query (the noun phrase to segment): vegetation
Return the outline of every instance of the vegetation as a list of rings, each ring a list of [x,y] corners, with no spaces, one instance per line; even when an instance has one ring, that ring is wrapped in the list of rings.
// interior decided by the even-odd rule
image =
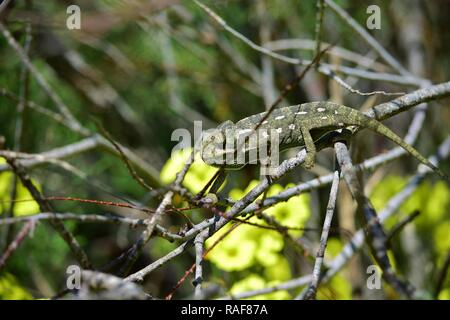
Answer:
[[[409,298],[450,299],[450,188],[448,182],[424,169],[413,158],[402,153],[389,141],[366,130],[352,136],[348,146],[330,139],[326,149],[318,153],[315,166],[310,170],[301,169],[301,148],[284,151],[278,177],[259,176],[259,166],[251,165],[229,172],[215,199],[205,191],[219,170],[204,163],[198,154],[188,167],[193,149],[173,150],[178,141],[174,130],[185,129],[192,135],[191,147],[197,138],[194,121],[201,121],[202,129],[210,129],[227,120],[235,121],[273,108],[324,99],[351,106],[377,118],[428,157],[438,154],[439,168],[449,174],[450,126],[449,77],[448,3],[422,0],[368,1],[220,0],[186,1],[166,0],[144,1],[101,0],[93,1],[21,1],[2,1],[0,13],[0,299],[97,298],[188,298],[211,299],[229,296],[240,299],[394,299]],[[369,230],[362,214],[372,203],[386,234],[389,262],[396,276],[382,279],[380,288],[373,288],[387,267],[374,259],[370,234],[362,243],[362,230]],[[98,276],[115,279],[96,292],[88,280]],[[78,274],[68,270],[69,266],[80,266],[83,290],[69,286]],[[365,165],[362,171],[346,172],[347,163]],[[133,285],[120,292],[116,284],[124,281]],[[396,280],[415,288],[411,291],[395,286]],[[369,28],[368,19],[378,19],[380,28]],[[332,216],[328,234],[323,222]],[[326,247],[323,262],[315,256]],[[80,29],[76,25],[78,12],[81,18]],[[371,265],[377,265],[375,274],[369,271]],[[367,10],[375,5],[380,12]]]

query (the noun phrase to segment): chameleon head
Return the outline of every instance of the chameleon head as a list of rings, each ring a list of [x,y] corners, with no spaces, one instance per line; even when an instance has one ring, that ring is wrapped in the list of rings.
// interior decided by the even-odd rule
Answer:
[[[236,169],[241,167],[244,165],[237,165],[235,162],[234,149],[226,150],[227,142],[233,141],[235,138],[235,126],[233,122],[228,120],[221,124],[216,129],[207,130],[202,133],[200,148],[200,155],[203,161],[209,165],[217,167],[223,167],[229,169]]]

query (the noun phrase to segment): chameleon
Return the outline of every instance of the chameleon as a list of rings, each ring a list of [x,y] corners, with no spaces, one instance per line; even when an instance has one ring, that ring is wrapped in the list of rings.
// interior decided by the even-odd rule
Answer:
[[[319,101],[290,106],[276,109],[267,117],[267,111],[247,117],[235,123],[229,120],[221,124],[215,129],[203,135],[200,144],[200,155],[204,162],[210,165],[227,169],[238,169],[249,163],[249,155],[251,151],[258,151],[254,160],[262,161],[258,147],[264,144],[269,146],[271,142],[271,136],[268,132],[277,133],[278,150],[283,151],[293,147],[304,147],[306,151],[305,159],[302,165],[307,170],[314,166],[318,143],[333,131],[341,131],[350,126],[356,126],[369,129],[389,139],[405,150],[420,162],[427,166],[446,180],[449,180],[448,176],[423,156],[413,147],[407,143],[387,127],[377,120],[372,118],[357,110],[343,105],[325,101]],[[245,140],[246,135],[256,134],[260,130],[267,134],[258,136],[258,142],[251,144],[249,139]],[[245,157],[241,158],[237,157],[239,149]]]

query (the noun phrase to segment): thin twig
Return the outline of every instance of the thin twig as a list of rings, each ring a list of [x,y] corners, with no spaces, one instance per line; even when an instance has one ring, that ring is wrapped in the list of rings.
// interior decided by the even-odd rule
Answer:
[[[307,276],[302,276],[298,278],[287,281],[279,284],[264,288],[260,289],[243,292],[231,295],[226,296],[218,299],[225,300],[237,300],[244,299],[260,295],[271,293],[282,290],[288,290],[297,288],[308,284],[311,280],[311,275],[305,275]]]
[[[416,175],[412,177],[402,191],[391,198],[380,212],[379,217],[381,223],[386,221],[390,217],[400,208],[403,203],[410,198],[430,171],[419,166]],[[345,245],[341,251],[329,264],[329,268],[320,279],[320,283],[326,283],[340,271],[356,253],[360,250],[364,243],[364,230],[360,229],[355,234],[349,242]],[[241,293],[230,298],[242,299],[252,297],[261,294],[269,293],[281,290],[294,289],[303,286],[311,281],[312,277],[307,275],[278,284],[267,288],[251,291]],[[436,162],[440,159],[446,159],[450,154],[450,135],[440,146],[437,155],[429,158],[430,161]]]
[[[97,148],[103,149],[117,156],[120,156],[118,150],[106,139],[98,135],[94,135],[74,143],[58,148],[30,156],[30,159],[21,160],[20,163],[24,168],[32,168],[39,165],[50,162],[53,159],[60,159],[70,157],[82,153],[84,153]],[[159,179],[159,173],[157,169],[142,159],[131,150],[119,144],[121,151],[126,154],[128,159],[133,165],[153,186],[158,187],[163,186]],[[0,164],[0,172],[10,170],[9,166],[4,164]],[[18,154],[20,157],[22,154]]]
[[[279,54],[271,50],[256,44],[252,41],[239,32],[228,25],[225,20],[216,13],[211,9],[202,3],[196,0],[193,1],[200,7],[212,18],[227,31],[248,45],[255,50],[261,53],[284,62],[296,65],[304,65],[306,66],[311,64],[310,61],[300,59],[292,58]],[[323,65],[318,66],[317,70],[322,73],[326,75],[332,79],[336,81],[345,88],[354,93],[361,95],[373,95],[377,94],[390,95],[398,95],[403,93],[388,93],[384,91],[364,92],[353,88],[342,79],[338,76],[327,66],[322,64]]]
[[[66,242],[80,264],[84,269],[91,269],[92,267],[86,254],[79,244],[74,236],[64,225],[57,217],[55,217],[49,221],[52,226]],[[23,168],[19,165],[15,159],[6,158],[7,162],[12,168],[14,172],[20,179],[25,188],[27,188],[30,193],[35,200],[39,205],[41,211],[46,212],[53,212],[52,208],[49,202],[45,199],[37,188],[27,175]]]
[[[405,218],[399,222],[393,227],[391,229],[387,235],[387,241],[389,247],[392,240],[395,236],[396,236],[404,229],[406,225],[410,223],[416,218],[420,215],[420,211],[416,210]]]
[[[195,277],[193,283],[195,288],[194,295],[195,298],[198,299],[203,295],[202,291],[203,273],[203,267],[204,249],[205,241],[207,237],[207,233],[201,233],[197,235],[194,241],[196,259],[195,260]]]
[[[450,267],[450,249],[447,253],[446,259],[445,260],[439,273],[438,274],[436,285],[434,292],[434,298],[437,299],[443,287],[444,286],[448,271]]]
[[[5,265],[6,265],[7,261],[14,252],[18,249],[20,245],[31,230],[33,230],[35,223],[34,221],[28,221],[22,228],[19,232],[16,237],[10,244],[6,249],[3,254],[0,258],[0,272]]]
[[[145,189],[149,191],[153,191],[153,188],[146,183],[143,178],[138,175],[130,161],[127,156],[124,152],[119,144],[115,141],[113,139],[110,134],[106,130],[99,122],[98,126],[103,134],[103,135],[114,147],[117,151],[119,153],[120,157],[125,164],[127,168],[127,169],[135,181],[136,181]]]
[[[360,35],[362,39],[380,55],[387,63],[401,74],[406,76],[410,76],[410,73],[391,55],[380,45],[378,41],[369,34],[366,29],[359,25],[359,23],[354,19],[344,10],[333,1],[331,0],[325,0],[326,4],[346,23],[355,31]]]
[[[307,73],[311,68],[319,63],[322,57],[332,46],[332,44],[318,53],[310,63],[305,67],[303,71],[299,74],[287,85],[283,89],[279,96],[272,104],[267,110],[268,110],[258,123],[254,130],[255,132],[259,128],[264,121],[268,118],[273,111],[282,101],[287,95],[291,91],[298,86]]]
[[[316,15],[315,36],[315,40],[316,44],[315,51],[315,55],[318,55],[321,49],[322,36],[323,20],[323,19],[325,8],[324,0],[318,0],[316,1],[317,11]]]
[[[320,240],[320,246],[317,253],[312,275],[312,280],[308,289],[304,297],[298,297],[301,299],[315,299],[316,293],[318,286],[323,262],[328,239],[328,236],[336,204],[337,195],[339,182],[339,171],[335,171],[328,201],[324,223]]]
[[[206,251],[204,251],[201,257],[202,261],[206,256],[208,254],[235,229],[243,223],[237,222],[239,223],[237,223],[233,225],[217,239],[215,241]],[[170,293],[166,296],[165,300],[171,300],[175,292],[182,284],[186,279],[188,275],[192,273],[196,267],[197,265],[197,256],[196,259],[196,263],[192,264],[191,266],[177,283]],[[208,235],[208,234],[207,230],[205,230],[196,237],[199,241],[203,241],[204,244],[204,242]],[[196,285],[195,280],[194,281],[194,285]],[[194,240],[194,246],[195,244],[195,239]]]
[[[287,57],[260,46],[255,43],[228,25],[227,22],[211,9],[209,7],[197,0],[194,0],[194,3],[202,9],[214,20],[225,30],[242,41],[255,50],[262,53],[282,61],[293,64],[300,64],[301,60],[299,59]]]
[[[87,134],[88,132],[78,121],[72,114],[69,109],[62,100],[55,92],[50,86],[45,79],[41,74],[34,66],[29,59],[23,48],[18,44],[4,24],[0,21],[0,30],[10,46],[15,50],[24,65],[25,65],[41,87],[55,104],[61,113],[67,120],[70,124],[73,130],[83,132]]]
[[[358,53],[338,46],[335,46],[329,50],[327,54],[329,55],[333,55],[347,61],[352,62],[366,68],[376,71],[381,72],[385,72],[388,68],[384,63],[374,61],[372,58],[369,58],[364,55]],[[279,39],[268,42],[264,44],[264,46],[274,51],[295,49],[315,51],[316,47],[316,41],[311,39],[305,39],[293,38],[291,39]],[[330,44],[323,41],[321,43],[321,49],[329,45]]]
[[[56,217],[58,219],[62,221],[69,220],[86,223],[103,223],[124,224],[129,225],[130,228],[142,227],[147,226],[148,222],[146,219],[137,219],[118,216],[117,215],[105,214],[100,215],[96,214],[87,214],[65,213],[54,213],[42,212],[37,214],[17,217],[6,218],[0,219],[0,226],[26,222],[31,221],[50,220]],[[183,237],[177,234],[171,233],[163,227],[159,225],[155,225],[155,230],[158,235],[170,241],[178,241],[183,240]]]
[[[174,192],[170,191],[165,194],[163,199],[158,207],[155,212],[149,220],[146,228],[139,238],[137,242],[129,249],[127,255],[126,260],[120,271],[121,274],[127,274],[134,263],[137,259],[143,247],[145,246],[152,236],[157,224],[161,218],[167,206],[171,203]]]
[[[382,276],[399,294],[411,299],[414,295],[415,290],[408,282],[401,279],[397,276],[393,268],[387,253],[387,239],[375,209],[367,197],[363,193],[363,188],[358,178],[355,170],[351,161],[350,156],[345,144],[339,142],[335,144],[336,157],[342,170],[342,174],[351,194],[358,206],[358,211],[367,229],[367,233],[368,245],[375,260],[382,270]]]

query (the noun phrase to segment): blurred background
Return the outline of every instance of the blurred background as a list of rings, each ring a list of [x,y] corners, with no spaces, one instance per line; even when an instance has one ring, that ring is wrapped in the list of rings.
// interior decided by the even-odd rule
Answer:
[[[174,129],[184,128],[193,133],[195,121],[202,121],[203,129],[211,128],[226,120],[236,121],[244,117],[267,110],[283,90],[304,68],[262,54],[226,30],[195,2],[170,0],[134,1],[107,0],[85,1],[48,1],[16,0],[0,10],[0,132],[2,148],[27,153],[39,153],[55,150],[69,153],[56,161],[30,165],[27,171],[44,195],[121,202],[125,200],[152,208],[158,204],[159,197],[143,188],[133,178],[113,148],[88,144],[95,133],[103,134],[101,127],[133,154],[138,173],[156,190],[173,181],[188,155],[183,153],[170,154],[177,142],[170,139]],[[449,81],[450,71],[450,36],[448,24],[450,0],[343,1],[335,2],[375,38],[412,76],[376,78],[354,76],[353,69],[384,75],[398,75],[398,71],[380,58],[376,51],[330,8],[326,8],[323,19],[322,42],[335,45],[322,58],[342,80],[358,91],[412,92],[425,84]],[[274,207],[272,214],[298,227],[316,228],[311,232],[292,231],[292,236],[305,245],[301,251],[278,233],[249,226],[242,227],[212,251],[205,266],[205,285],[217,288],[213,297],[262,288],[310,273],[328,198],[329,185],[293,199],[282,207]],[[415,211],[420,215],[392,240],[392,258],[398,271],[431,297],[450,300],[450,278],[438,281],[450,253],[450,191],[447,184],[431,175],[387,224],[388,229]],[[291,58],[310,60],[315,56],[316,1],[274,0],[204,0],[204,4],[220,16],[229,26],[257,44]],[[76,263],[67,246],[45,222],[39,222],[0,270],[0,299],[50,298],[65,288],[66,267]],[[64,224],[74,233],[96,268],[101,268],[118,256],[136,240],[140,232],[125,225],[68,221]],[[281,106],[320,100],[330,100],[363,110],[394,98],[383,95],[362,96],[351,92],[313,68],[306,75],[298,87],[288,93]],[[373,263],[365,248],[330,282],[320,288],[318,299],[397,298],[390,288],[369,291],[366,287],[366,267]],[[365,188],[378,211],[404,186],[417,167],[417,162],[410,157],[403,157],[372,172]],[[10,201],[32,199],[1,159],[0,168],[0,218],[17,217],[39,213],[35,201]],[[425,155],[431,155],[450,133],[449,99],[429,103],[426,121],[414,146]],[[158,298],[168,295],[196,258],[193,249],[153,272],[143,283],[145,290]],[[331,260],[359,226],[354,217],[354,204],[344,184],[339,193],[338,205],[326,257]],[[285,188],[331,172],[335,162],[332,150],[324,150],[318,156],[317,165],[311,173],[299,168],[281,179],[270,191],[273,195]],[[135,218],[145,218],[146,214],[136,210],[67,200],[51,201],[56,211],[80,214],[108,213]],[[358,134],[351,148],[355,163],[386,151],[393,146],[387,140],[365,131]],[[250,166],[231,173],[221,194],[238,200],[259,177],[257,168]],[[132,269],[137,271],[175,248],[177,244],[155,236]],[[213,215],[206,210],[192,209],[181,214],[166,214],[161,224],[176,233],[190,221],[196,223]],[[191,169],[184,184],[192,193],[199,192],[216,170],[198,161]],[[414,114],[413,109],[384,122],[401,136],[405,136]],[[0,252],[4,252],[20,230],[19,223],[0,226]],[[365,28],[370,4],[380,7],[381,29],[371,30]],[[81,9],[81,29],[68,29],[73,12],[66,9],[74,3]],[[302,288],[280,291],[256,298],[285,299],[295,297]],[[192,279],[188,278],[175,293],[175,299],[192,295]],[[69,122],[61,113],[66,106],[77,120]],[[174,197],[173,206],[187,206],[181,197]],[[446,173],[450,170],[448,161],[441,166]],[[34,66],[33,71],[26,67],[26,60]],[[290,157],[296,151],[289,151],[283,156]]]

